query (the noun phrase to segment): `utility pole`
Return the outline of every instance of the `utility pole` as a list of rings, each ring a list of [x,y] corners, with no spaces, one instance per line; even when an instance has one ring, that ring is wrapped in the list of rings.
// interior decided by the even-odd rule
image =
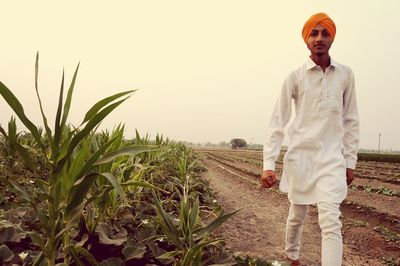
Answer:
[[[378,144],[378,153],[380,153],[380,145],[381,137],[381,133],[379,133]]]

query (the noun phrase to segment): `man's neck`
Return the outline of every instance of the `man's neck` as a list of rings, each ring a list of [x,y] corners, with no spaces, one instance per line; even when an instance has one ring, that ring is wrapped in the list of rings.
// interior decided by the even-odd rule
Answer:
[[[329,67],[330,63],[330,57],[328,53],[322,55],[312,54],[311,54],[310,58],[318,65],[322,68],[324,72],[327,67]]]

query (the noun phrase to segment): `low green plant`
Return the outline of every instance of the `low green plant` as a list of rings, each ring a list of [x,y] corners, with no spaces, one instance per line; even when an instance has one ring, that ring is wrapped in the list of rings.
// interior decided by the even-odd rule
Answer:
[[[375,153],[358,153],[357,156],[359,161],[371,161],[382,162],[399,163],[400,161],[400,154],[395,154]]]
[[[388,266],[396,266],[400,265],[400,258],[394,258],[390,256],[386,256],[381,259],[383,259],[383,263]]]
[[[349,218],[345,219],[348,220],[347,228],[356,227],[364,227],[368,225],[368,222],[366,221],[358,220],[354,219]]]
[[[395,196],[399,197],[400,196],[400,192],[389,189],[390,188],[379,186],[381,187],[375,187],[362,185],[356,184],[357,185],[352,185],[349,187],[353,190],[362,190],[368,193],[372,193],[381,194],[389,196]]]
[[[280,262],[276,261],[272,262],[265,261],[259,258],[250,257],[246,255],[247,256],[242,256],[238,254],[235,256],[234,257],[237,263],[234,265],[241,266],[277,266],[275,265],[284,266],[289,266],[289,264],[284,262]]]
[[[154,203],[157,216],[155,221],[160,228],[166,238],[176,249],[172,251],[165,253],[157,259],[174,259],[176,265],[188,266],[191,265],[204,265],[212,259],[204,260],[202,256],[202,252],[205,247],[219,243],[223,240],[221,239],[211,239],[209,236],[213,231],[221,225],[228,219],[238,211],[227,214],[220,213],[219,217],[207,225],[202,225],[199,218],[199,199],[197,196],[194,201],[190,198],[188,193],[189,189],[189,181],[187,178],[183,187],[183,193],[180,198],[179,216],[175,217],[164,209],[158,197],[154,193]]]
[[[0,261],[1,265],[3,265],[9,262],[14,258],[14,254],[13,253],[7,246],[3,244],[4,245],[0,245]]]
[[[124,156],[120,156],[113,160],[97,166],[97,172],[112,174],[118,181],[120,183],[124,193],[130,196],[129,201],[132,201],[137,194],[144,188],[150,188],[159,190],[160,188],[146,181],[141,179],[147,167],[141,163],[139,157]],[[107,193],[103,193],[90,203],[92,214],[87,213],[86,224],[92,223],[91,224],[90,228],[94,229],[99,221],[101,216],[102,221],[115,219],[120,211],[130,206],[117,190],[110,186],[108,179],[104,175],[95,180],[94,189],[99,192],[103,187],[108,189]],[[117,152],[131,146],[123,139],[124,126],[118,124],[111,133],[107,133],[107,136],[103,135],[103,141],[114,140],[113,144],[106,150],[109,153]],[[96,139],[92,140],[92,145],[95,145],[97,150],[101,143]],[[150,146],[146,145],[135,146],[139,147],[143,147],[143,151],[147,151]],[[154,149],[152,153],[156,153],[158,150]],[[144,152],[141,154],[150,154]]]
[[[392,231],[389,229],[379,225],[372,228],[376,231],[380,233],[384,236],[385,240],[389,242],[400,243],[400,234],[395,233],[397,232]]]
[[[58,257],[63,257],[64,265],[68,265],[73,261],[78,265],[82,265],[81,258],[83,257],[92,264],[97,264],[96,260],[87,250],[80,246],[71,243],[70,234],[71,229],[77,225],[83,211],[86,206],[112,187],[124,202],[127,203],[124,191],[117,179],[112,173],[99,171],[99,166],[108,163],[121,156],[135,156],[139,153],[153,150],[153,147],[135,145],[107,152],[109,148],[115,143],[116,138],[110,139],[93,152],[89,149],[92,133],[106,116],[122,103],[131,96],[134,90],[125,91],[103,99],[93,105],[86,114],[82,122],[78,127],[73,129],[67,125],[67,120],[71,105],[72,97],[79,66],[77,66],[64,102],[64,72],[62,78],[54,129],[51,130],[44,112],[38,88],[39,55],[37,53],[35,67],[35,88],[44,125],[44,138],[39,132],[39,128],[31,122],[25,114],[23,106],[11,91],[0,81],[0,93],[32,135],[44,160],[47,175],[34,180],[36,193],[32,195],[17,183],[10,179],[0,177],[0,181],[10,186],[19,197],[29,203],[39,218],[43,233],[30,232],[29,236],[34,244],[40,248],[41,252],[35,260],[34,265],[46,264],[51,266],[58,262]],[[108,181],[108,186],[98,186],[96,193],[89,193],[99,176]]]
[[[0,133],[2,137],[0,141],[2,148],[2,153],[10,169],[12,169],[16,161],[17,163],[16,157],[17,153],[22,159],[24,165],[32,171],[34,171],[34,167],[32,161],[29,156],[29,154],[25,148],[21,145],[19,140],[21,132],[17,133],[17,128],[16,121],[13,115],[8,123],[8,133],[0,126]]]

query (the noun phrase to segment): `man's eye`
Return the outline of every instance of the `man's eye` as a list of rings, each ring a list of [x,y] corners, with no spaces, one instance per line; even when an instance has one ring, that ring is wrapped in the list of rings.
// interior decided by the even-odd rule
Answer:
[[[329,37],[330,36],[329,32],[325,31],[323,31],[322,34],[324,37]]]
[[[318,33],[317,31],[312,31],[310,35],[311,36],[315,37],[316,35],[317,37]]]

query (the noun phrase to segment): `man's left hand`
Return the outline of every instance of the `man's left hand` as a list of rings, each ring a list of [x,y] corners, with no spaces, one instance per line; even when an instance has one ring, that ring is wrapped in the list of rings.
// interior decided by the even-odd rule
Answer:
[[[349,185],[353,182],[354,178],[354,174],[353,172],[354,170],[350,168],[347,168],[346,171],[347,185]]]

